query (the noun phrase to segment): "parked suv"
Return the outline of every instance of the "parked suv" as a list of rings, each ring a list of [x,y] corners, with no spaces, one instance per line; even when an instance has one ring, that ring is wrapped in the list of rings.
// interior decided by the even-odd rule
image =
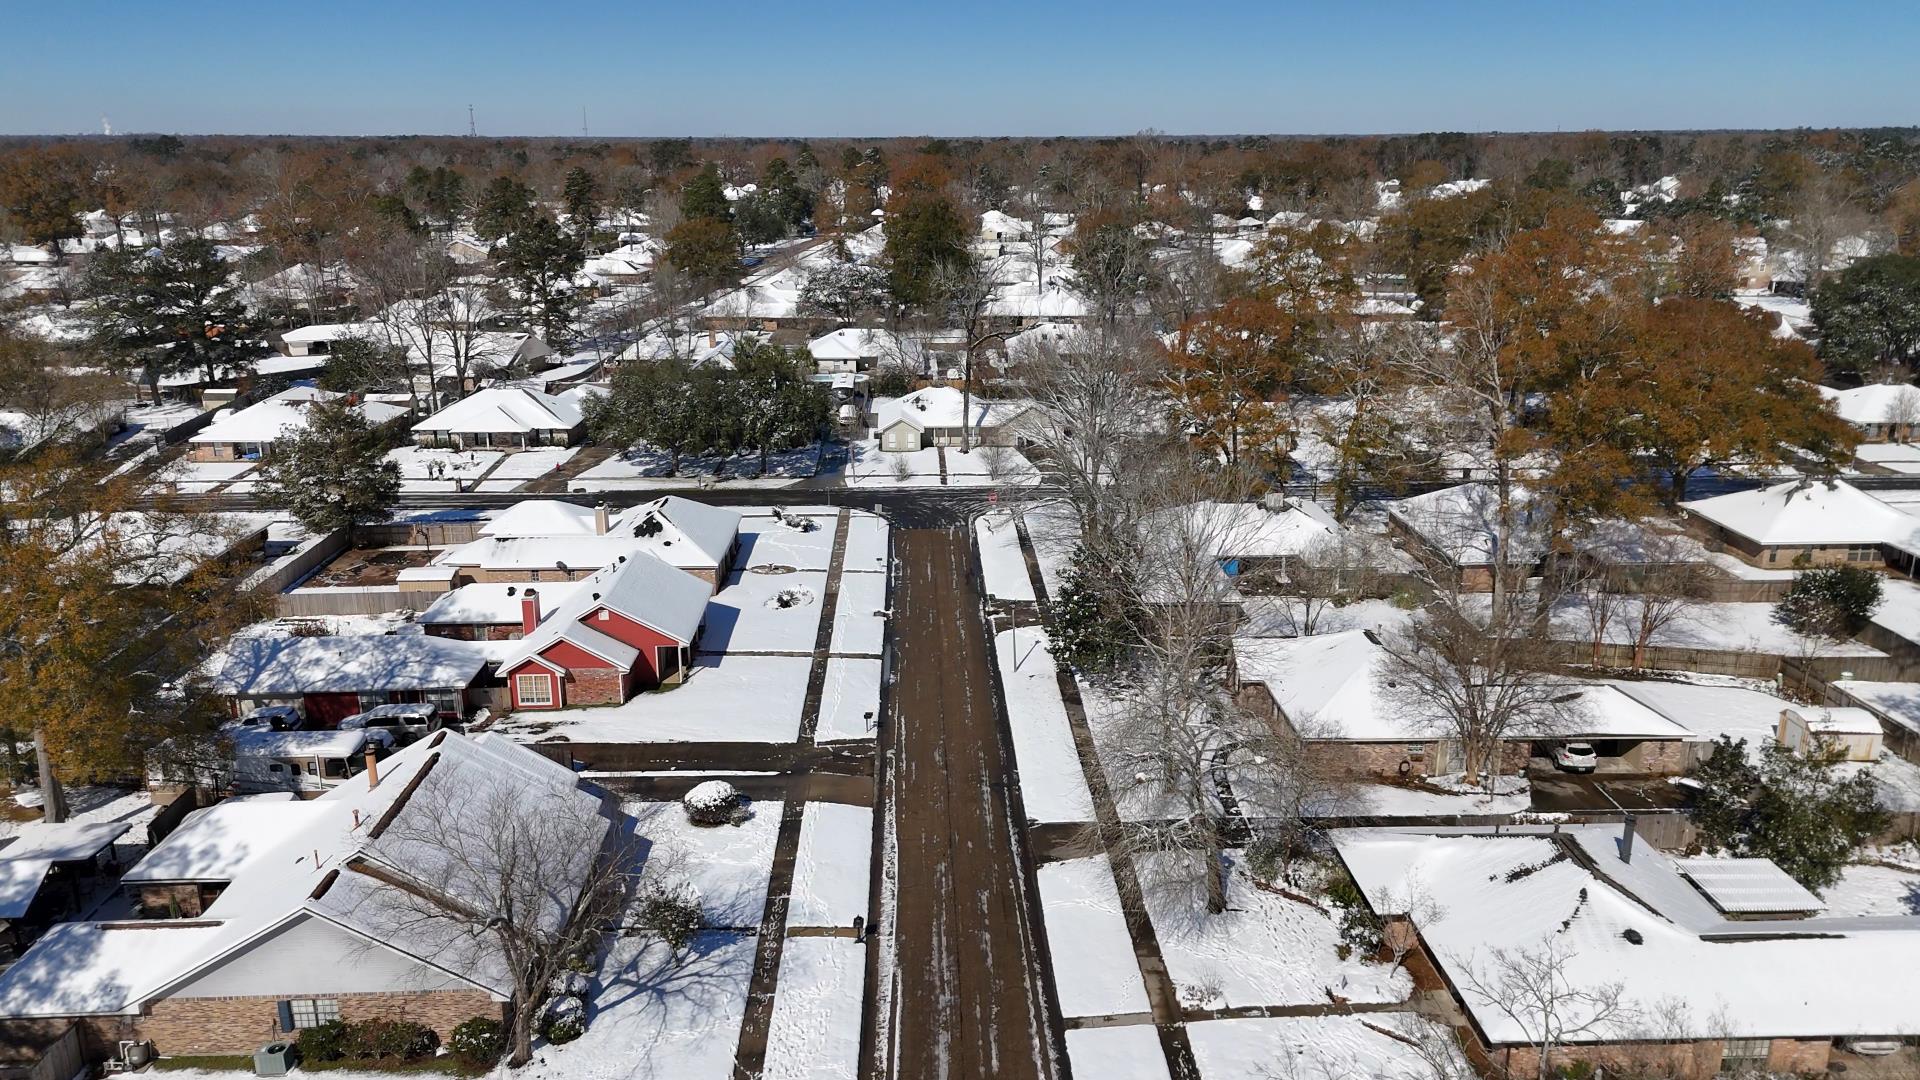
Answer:
[[[386,730],[393,736],[398,744],[403,745],[416,741],[441,726],[438,709],[433,703],[390,703],[346,717],[340,723],[340,729]]]
[[[1585,742],[1568,742],[1555,747],[1552,752],[1552,760],[1555,766],[1563,771],[1579,773],[1589,773],[1595,771],[1597,764],[1597,755],[1593,746]]]
[[[257,707],[242,715],[238,722],[241,729],[282,731],[303,730],[306,726],[305,720],[296,708],[282,705]]]

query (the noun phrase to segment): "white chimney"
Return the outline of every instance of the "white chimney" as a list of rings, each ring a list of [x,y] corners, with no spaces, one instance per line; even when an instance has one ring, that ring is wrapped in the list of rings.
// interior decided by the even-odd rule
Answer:
[[[606,535],[610,530],[609,512],[604,501],[595,506],[595,531],[597,535]]]

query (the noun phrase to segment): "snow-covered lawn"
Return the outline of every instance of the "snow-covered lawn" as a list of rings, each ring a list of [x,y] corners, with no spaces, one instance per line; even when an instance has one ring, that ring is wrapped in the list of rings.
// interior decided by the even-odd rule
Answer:
[[[185,494],[206,493],[221,485],[238,479],[252,472],[259,463],[249,461],[227,462],[195,462],[182,457],[154,472],[153,487],[166,488]]]
[[[1338,957],[1339,933],[1334,915],[1257,887],[1245,869],[1243,852],[1232,850],[1226,854],[1232,866],[1227,891],[1228,910],[1218,915],[1207,914],[1204,884],[1181,871],[1187,862],[1176,855],[1150,854],[1138,861],[1146,903],[1169,973],[1187,1007],[1217,1007],[1269,1005],[1328,1005],[1337,996],[1353,1002],[1386,1003],[1404,1001],[1413,988],[1408,974],[1394,967]]]
[[[506,454],[504,459],[489,475],[490,479],[506,479],[529,480],[545,477],[580,453],[580,447],[519,450]]]
[[[706,827],[692,825],[679,801],[632,800],[623,803],[621,808],[635,819],[635,830],[649,845],[640,877],[669,884],[686,884],[698,897],[712,927],[757,928],[765,905],[782,808],[779,801],[753,802],[750,816],[743,824]]]
[[[1773,604],[1728,602],[1696,604],[1654,635],[1651,644],[1668,647],[1790,655],[1800,655],[1804,644],[1795,634],[1772,620]],[[1553,636],[1562,641],[1590,641],[1592,636],[1583,602],[1577,598],[1557,604],[1553,616]],[[1816,656],[1880,656],[1881,652],[1856,641],[1820,644]],[[1626,619],[1608,629],[1607,641],[1617,644],[1631,644],[1633,632]],[[1628,619],[1634,614],[1629,604]]]
[[[823,571],[769,574],[748,571],[734,574],[707,605],[705,626],[699,646],[702,653],[811,653],[815,645],[828,577]]]
[[[787,920],[788,927],[850,927],[855,916],[869,916],[869,875],[873,837],[873,811],[869,808],[835,803],[809,802],[804,810]]]
[[[788,938],[783,947],[773,1011],[768,1034],[763,1080],[848,1080],[858,1071],[866,947],[848,938]]]
[[[644,444],[619,453],[587,469],[569,481],[569,491],[580,492],[683,486],[706,477],[730,485],[757,487],[784,487],[817,473],[823,451],[821,443],[770,456],[765,477],[760,476],[758,454],[744,454],[729,458],[682,456],[677,471],[673,470],[670,454]]]
[[[1329,1080],[1366,1077],[1370,1080],[1428,1080],[1435,1075],[1462,1076],[1472,1075],[1445,1029],[1409,1013],[1378,1013],[1374,1014],[1213,1020],[1188,1024],[1186,1030],[1203,1080]],[[1446,1072],[1438,1070],[1428,1054],[1452,1065]]]
[[[476,480],[507,456],[504,452],[488,450],[457,450],[407,445],[390,450],[385,457],[399,466],[404,481],[439,481]]]
[[[1151,1023],[1118,1027],[1070,1029],[1065,1033],[1069,1060],[1074,1076],[1106,1080],[1169,1080],[1169,1073],[1157,1030]]]
[[[1475,815],[1514,814],[1528,812],[1531,807],[1531,793],[1524,785],[1518,791],[1493,794],[1449,794],[1388,784],[1366,783],[1345,787],[1330,804],[1310,811],[1313,817],[1369,816],[1376,817],[1441,817],[1466,814]],[[1254,801],[1243,794],[1242,803],[1253,815],[1261,813]]]
[[[1854,864],[1843,868],[1841,880],[1821,895],[1827,906],[1827,915],[1841,916],[1920,915],[1920,872],[1875,865]]]
[[[668,690],[639,694],[621,705],[518,713],[501,725],[500,730],[528,741],[560,735],[577,742],[791,742],[797,739],[811,662],[809,657],[763,656],[698,656],[685,684]]]
[[[936,446],[909,452],[881,451],[876,439],[855,441],[850,448],[845,480],[848,487],[918,487],[941,486],[940,450]],[[905,462],[906,475],[902,479],[899,462]]]
[[[1106,855],[1041,865],[1037,872],[1045,930],[1062,1013],[1069,1018],[1147,1012],[1150,1006]]]
[[[995,636],[995,653],[1005,694],[1021,791],[1027,817],[1039,823],[1095,821],[1092,799],[1074,740],[1044,632],[1037,627],[1003,631]]]
[[[985,587],[990,597],[1015,601],[1033,601],[1035,595],[1018,538],[1013,515],[1009,510],[988,512],[975,519],[974,530],[979,550]]]
[[[883,648],[886,619],[888,578],[882,574],[843,574],[840,582],[829,650],[836,655],[879,655]]]
[[[875,738],[877,731],[883,661],[877,658],[835,657],[829,660],[824,677],[822,698],[815,736],[816,742],[826,742]]]
[[[962,454],[957,448],[947,448],[945,456],[948,486],[966,486],[973,487],[994,486],[1018,487],[1038,485],[1041,479],[1039,472],[1025,456],[1011,447],[975,447],[971,452]]]
[[[888,568],[890,537],[890,525],[885,519],[869,513],[855,512],[849,517],[847,538],[843,558],[843,571],[848,572],[885,572]]]
[[[1040,568],[1043,582],[1050,596],[1057,597],[1067,568],[1079,540],[1079,527],[1071,508],[1063,503],[1050,502],[1025,509],[1024,516]]]
[[[741,546],[736,565],[741,568],[768,566],[782,566],[800,570],[823,571],[829,570],[837,526],[837,511],[827,507],[803,507],[790,510],[789,515],[810,519],[816,526],[809,531],[800,531],[778,521],[769,510],[751,510],[745,512],[740,525]]]

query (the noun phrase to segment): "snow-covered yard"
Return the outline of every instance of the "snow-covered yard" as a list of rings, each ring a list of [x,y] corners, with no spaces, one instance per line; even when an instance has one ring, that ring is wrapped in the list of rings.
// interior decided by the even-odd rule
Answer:
[[[580,447],[546,448],[521,450],[509,453],[488,476],[490,480],[530,480],[542,478],[563,466],[580,452]]]
[[[750,816],[743,824],[706,827],[692,825],[679,801],[629,800],[621,808],[635,819],[635,832],[649,844],[641,879],[690,886],[705,910],[710,927],[757,928],[764,907],[772,871],[773,853],[783,806],[778,801],[752,802]]]
[[[499,730],[528,741],[560,735],[579,742],[791,742],[797,739],[811,661],[809,657],[767,656],[700,656],[696,660],[684,685],[662,691],[640,694],[620,705],[518,713],[502,724]]]
[[[910,452],[889,452],[880,450],[877,440],[867,439],[851,443],[845,478],[848,487],[919,487],[942,486],[940,449],[932,447]]]
[[[888,568],[890,537],[890,525],[885,519],[872,514],[857,512],[849,517],[847,538],[843,558],[843,570],[847,572],[885,572]]]
[[[957,448],[947,448],[945,457],[948,486],[988,486],[1021,487],[1038,485],[1041,479],[1039,472],[1025,456],[1012,447],[975,447],[970,453],[961,453]]]
[[[1352,1002],[1389,1003],[1405,1000],[1412,988],[1411,978],[1397,967],[1338,957],[1339,933],[1334,915],[1258,887],[1246,870],[1243,853],[1233,849],[1226,854],[1232,866],[1227,891],[1227,910],[1217,916],[1206,913],[1204,885],[1183,872],[1180,856],[1153,853],[1138,860],[1146,904],[1171,977],[1188,1007],[1234,1007],[1264,1005],[1328,1005],[1338,997]]]
[[[1068,1056],[1074,1076],[1094,1078],[1098,1080],[1169,1080],[1169,1073],[1157,1029],[1150,1024],[1124,1026],[1070,1029],[1066,1033]]]
[[[503,452],[490,450],[458,450],[407,445],[390,450],[385,457],[397,465],[404,480],[475,480],[485,474],[506,456]]]
[[[876,658],[834,657],[829,660],[825,674],[820,711],[815,734],[816,742],[826,742],[875,738],[877,732],[883,661]]]
[[[1062,1014],[1070,1018],[1149,1012],[1150,1006],[1121,907],[1121,902],[1106,855],[1041,865],[1037,872],[1045,930]]]
[[[1906,870],[1881,865],[1853,864],[1844,868],[1841,880],[1821,895],[1827,906],[1826,914],[1837,916],[1905,916],[1920,915],[1920,869]]]
[[[849,938],[806,937],[788,939],[783,947],[764,1068],[759,1075],[764,1080],[846,1080],[857,1073],[866,948]]]
[[[803,532],[776,519],[770,510],[749,510],[744,513],[740,526],[740,549],[736,564],[740,568],[765,567],[786,567],[801,570],[825,572],[830,568],[832,551],[837,533],[837,511],[829,507],[798,507],[788,511],[790,517],[798,517],[811,521],[815,527]]]
[[[1472,1076],[1446,1029],[1409,1013],[1380,1013],[1364,1015],[1221,1019],[1188,1024],[1186,1030],[1203,1080],[1341,1080],[1364,1077],[1370,1080],[1430,1080],[1435,1076]],[[1444,1061],[1445,1071],[1435,1065]]]
[[[1346,786],[1325,806],[1311,809],[1310,814],[1316,817],[1446,817],[1456,815],[1514,814],[1528,812],[1531,806],[1531,790],[1522,782],[1516,790],[1490,794],[1452,794],[1380,783],[1365,783]],[[1243,795],[1243,807],[1254,802]],[[1250,807],[1250,813],[1259,813],[1259,807]]]
[[[1772,621],[1772,603],[1697,603],[1652,636],[1655,646],[1796,656],[1802,652],[1806,645],[1795,633]],[[1553,617],[1553,637],[1569,641],[1590,641],[1592,636],[1584,603],[1576,597],[1556,605]],[[1818,644],[1815,656],[1880,656],[1881,652],[1857,641]],[[1606,640],[1615,644],[1632,644],[1633,630],[1628,623],[1634,613],[1630,605],[1625,618],[1609,628]]]
[[[880,573],[843,574],[840,583],[829,649],[835,655],[879,656],[883,647],[887,605],[887,576]]]
[[[1021,791],[1027,817],[1039,823],[1095,821],[1092,799],[1077,751],[1044,632],[1037,627],[1003,631],[995,636],[995,653],[1005,694]]]
[[[984,582],[988,595],[994,598],[1015,601],[1033,601],[1035,594],[1019,542],[1012,511],[1000,510],[984,514],[974,520],[974,531],[980,555]]]
[[[216,462],[197,462],[183,457],[167,464],[154,473],[152,487],[187,494],[194,494],[210,492],[221,485],[241,478],[253,472],[259,463],[251,461]]]
[[[761,573],[750,570],[734,574],[707,605],[705,627],[699,647],[703,654],[734,653],[810,653],[815,646],[828,577],[825,572]]]
[[[869,876],[873,837],[873,811],[866,807],[811,801],[804,810],[787,920],[788,927],[850,927],[855,916],[869,916]]]

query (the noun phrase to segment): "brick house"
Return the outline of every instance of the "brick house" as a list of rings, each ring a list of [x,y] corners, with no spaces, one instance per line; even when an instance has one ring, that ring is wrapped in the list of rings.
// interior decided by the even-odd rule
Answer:
[[[535,447],[560,447],[576,445],[585,434],[585,421],[577,399],[553,395],[521,387],[495,387],[482,389],[452,403],[413,426],[414,443],[425,447],[514,450]]]
[[[471,641],[518,640],[525,636],[522,592],[532,585],[501,583],[473,583],[456,588],[440,596],[417,617],[426,635]],[[578,582],[556,582],[538,585],[539,602],[549,607],[562,604],[578,589]]]
[[[189,461],[218,462],[257,460],[271,456],[273,445],[282,438],[304,429],[308,422],[308,411],[315,403],[333,401],[345,396],[298,384],[261,401],[219,417],[203,429],[187,438]],[[377,426],[395,423],[411,413],[408,405],[392,401],[373,399],[358,401],[354,407],[370,424]]]
[[[1912,1003],[1920,998],[1920,916],[1872,917],[1822,916],[1822,903],[1766,860],[1673,859],[1614,826],[1508,826],[1498,832],[1425,833],[1411,829],[1347,829],[1333,833],[1335,851],[1409,969],[1421,1011],[1447,1019],[1461,1035],[1467,1057],[1485,1076],[1537,1074],[1541,1021],[1523,1004],[1528,998],[1496,975],[1496,951],[1535,957],[1565,986],[1587,989],[1618,984],[1625,1010],[1608,1019],[1587,1002],[1566,998],[1556,1026],[1569,1034],[1549,1054],[1556,1067],[1584,1062],[1628,1074],[1703,1078],[1722,1073],[1823,1073],[1840,1040],[1894,1036],[1911,1031]]]
[[[1411,704],[1397,699],[1384,684],[1389,659],[1374,630],[1356,630],[1292,638],[1238,636],[1233,640],[1231,683],[1241,704],[1291,734],[1299,735],[1336,770],[1355,777],[1386,779],[1445,775],[1464,771],[1464,750],[1442,725],[1417,716]],[[1498,767],[1502,775],[1524,772],[1532,758],[1546,756],[1556,742],[1579,740],[1593,744],[1601,772],[1672,775],[1686,771],[1691,732],[1611,685],[1568,683],[1569,716],[1551,726],[1518,731],[1504,743]]]
[[[639,690],[682,681],[689,667],[713,590],[710,583],[637,551],[576,584],[558,607],[543,610],[540,589],[529,585],[520,590],[522,619],[520,644],[500,659],[499,671],[507,683],[510,703],[515,710],[556,709],[574,705],[622,703]]]
[[[470,819],[436,810],[483,791],[500,790],[502,805],[525,805],[530,813],[565,816],[605,843],[620,832],[617,811],[568,769],[498,736],[439,733],[392,756],[362,782],[340,787],[304,804],[241,804],[162,841],[147,857],[179,895],[193,895],[195,915],[162,904],[157,918],[58,924],[0,977],[0,1039],[31,1039],[71,1023],[81,1027],[89,1061],[104,1060],[123,1039],[151,1042],[160,1055],[249,1055],[260,1045],[332,1019],[406,1019],[432,1027],[444,1042],[456,1025],[476,1015],[501,1019],[513,997],[512,980],[492,936],[463,934],[452,924],[402,916],[403,905],[426,902],[482,908],[494,903],[460,867],[494,849],[484,836],[454,836],[443,845],[420,843],[423,828],[460,830]],[[574,902],[566,880],[552,881],[555,902],[563,908]],[[593,850],[577,861],[583,886]]]
[[[339,635],[317,637],[235,638],[201,669],[214,691],[225,696],[235,717],[261,706],[294,706],[313,728],[333,728],[346,717],[383,704],[433,702],[439,706],[443,719],[459,721],[476,701],[469,698],[491,657],[483,645],[424,635]]]
[[[1689,526],[1704,539],[1752,565],[1783,570],[1801,564],[1817,566],[1853,565],[1871,568],[1892,567],[1911,576],[1920,568],[1920,521],[1844,481],[1797,480],[1681,504]]]
[[[1475,481],[1388,503],[1388,533],[1413,556],[1420,560],[1438,583],[1457,579],[1464,590],[1491,591],[1496,565],[1504,563],[1509,572],[1528,573],[1546,556],[1547,510],[1525,487],[1513,486],[1506,509],[1509,545],[1503,559],[1495,557],[1502,524],[1497,488],[1491,484]]]

